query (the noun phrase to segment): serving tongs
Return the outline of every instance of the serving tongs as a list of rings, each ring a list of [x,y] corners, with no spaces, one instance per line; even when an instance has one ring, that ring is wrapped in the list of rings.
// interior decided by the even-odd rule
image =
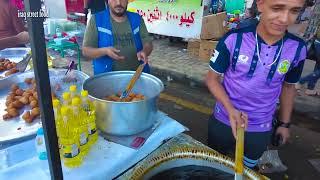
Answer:
[[[23,60],[17,63],[16,66],[17,70],[20,72],[24,72],[26,69],[32,57],[31,51],[29,51],[27,55],[23,58]]]
[[[145,64],[144,62],[143,64],[139,65],[139,66],[135,72],[129,83],[126,88],[125,91],[123,91],[120,97],[120,101],[123,102],[126,97],[131,93],[132,89],[134,86],[136,82],[139,78],[144,68]]]

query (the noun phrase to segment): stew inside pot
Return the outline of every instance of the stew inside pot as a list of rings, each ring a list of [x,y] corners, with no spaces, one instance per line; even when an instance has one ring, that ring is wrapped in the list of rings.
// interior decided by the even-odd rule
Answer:
[[[121,101],[126,102],[140,101],[145,99],[145,96],[141,94],[130,93],[128,96]],[[121,93],[116,93],[118,94],[112,94],[114,95],[107,96],[104,98],[102,99],[110,101],[120,102]]]

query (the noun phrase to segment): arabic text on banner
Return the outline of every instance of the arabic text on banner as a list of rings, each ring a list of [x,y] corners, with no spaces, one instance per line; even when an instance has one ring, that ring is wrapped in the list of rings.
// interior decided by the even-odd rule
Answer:
[[[202,0],[188,0],[187,2],[184,0],[131,0],[128,6],[128,10],[139,13],[143,18],[147,27],[149,33],[151,33],[169,36],[188,38],[196,38],[200,36],[201,31],[203,11]]]

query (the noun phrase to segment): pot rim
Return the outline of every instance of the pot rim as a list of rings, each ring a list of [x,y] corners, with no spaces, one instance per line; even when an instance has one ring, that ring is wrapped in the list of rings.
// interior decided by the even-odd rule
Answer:
[[[160,93],[154,96],[149,98],[147,98],[143,100],[127,102],[122,102],[110,101],[98,98],[93,96],[89,94],[88,93],[89,98],[91,98],[97,101],[110,103],[119,104],[129,104],[145,102],[151,99],[153,99],[157,97],[159,97],[160,94],[164,89],[164,85],[162,81],[157,77],[153,75],[146,73],[142,73],[141,76],[145,76],[150,78],[156,81],[160,86]],[[132,74],[132,75],[136,72],[134,71],[113,71],[111,72],[101,73],[101,74],[90,77],[84,81],[84,82],[82,85],[82,89],[84,89],[84,85],[87,84],[85,83],[95,78],[98,78],[102,76],[107,76],[105,75],[111,76],[114,74]]]

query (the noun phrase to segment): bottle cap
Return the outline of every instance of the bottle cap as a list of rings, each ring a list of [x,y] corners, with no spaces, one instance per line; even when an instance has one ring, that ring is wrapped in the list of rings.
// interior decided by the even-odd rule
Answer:
[[[44,135],[44,132],[42,127],[37,130],[37,135]]]
[[[54,99],[53,102],[53,107],[58,107],[60,103],[60,101],[58,99]]]
[[[86,97],[88,96],[88,91],[86,90],[82,90],[81,92],[81,96]]]
[[[69,88],[70,92],[75,92],[77,89],[78,88],[74,85],[71,85]]]
[[[68,115],[69,108],[66,106],[62,106],[61,109],[61,114],[64,116]]]
[[[64,92],[62,96],[64,100],[66,100],[70,99],[70,93],[68,92]]]
[[[81,104],[81,99],[77,97],[72,99],[72,104],[73,106],[77,106]]]

